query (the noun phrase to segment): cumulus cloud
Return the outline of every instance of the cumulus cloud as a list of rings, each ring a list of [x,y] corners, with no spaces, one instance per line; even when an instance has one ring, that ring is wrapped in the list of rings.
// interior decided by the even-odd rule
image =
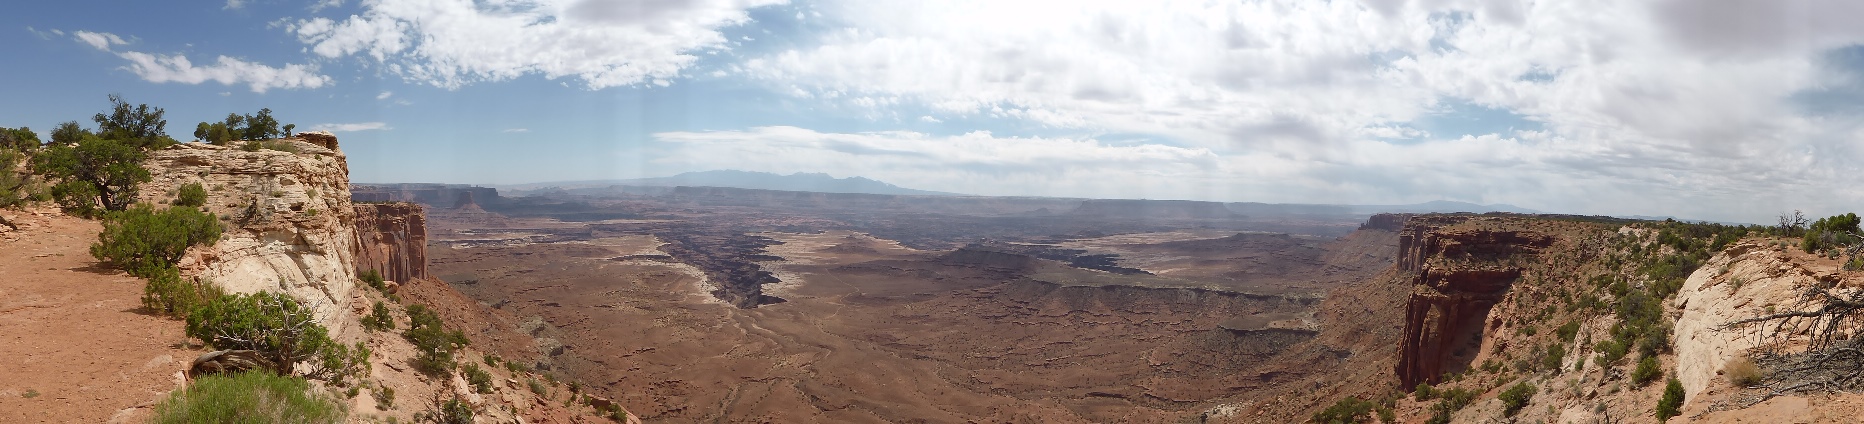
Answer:
[[[525,133],[531,131],[526,128],[509,128],[501,131],[507,133]]]
[[[392,91],[383,91],[376,96],[376,99],[380,100],[384,100],[389,98],[393,96]]]
[[[1864,6],[1817,0],[1768,2],[1659,0],[1513,3],[1480,0],[1328,2],[1273,0],[1243,2],[995,1],[927,2],[832,0],[813,5],[846,29],[824,32],[816,42],[750,57],[732,71],[799,98],[888,112],[929,108],[944,116],[1003,119],[1086,133],[1146,134],[1209,150],[1223,159],[1224,178],[1279,178],[1288,189],[1237,181],[1231,194],[1285,201],[1418,201],[1444,197],[1589,213],[1670,213],[1720,219],[1764,220],[1778,209],[1841,207],[1844,176],[1863,172],[1858,116],[1808,113],[1795,101],[1834,87],[1833,70],[1817,58],[1864,43],[1864,28],[1846,20]],[[1444,104],[1461,104],[1513,114],[1536,125],[1519,131],[1461,134],[1419,124],[1440,114]]]
[[[283,67],[274,67],[220,55],[211,63],[197,65],[186,56],[155,54],[133,51],[114,51],[113,46],[129,44],[116,34],[74,30],[73,37],[79,42],[116,55],[130,62],[125,68],[148,82],[165,83],[199,84],[210,81],[226,85],[247,85],[253,92],[262,93],[272,89],[311,89],[323,87],[331,83],[331,79],[318,73],[315,65],[289,64]]]
[[[383,65],[388,71],[415,81],[453,89],[479,81],[499,81],[534,74],[550,78],[575,77],[590,89],[643,84],[665,85],[699,60],[697,53],[727,49],[727,40],[718,30],[750,21],[747,9],[786,2],[782,0],[666,0],[642,2],[599,0],[544,0],[535,2],[448,0],[378,0],[363,3],[364,12],[341,19],[320,17],[298,20],[288,29],[315,54],[328,58],[361,56]]]
[[[383,122],[362,122],[360,123],[331,123],[312,125],[309,129],[315,131],[344,132],[369,131],[380,130],[388,130],[393,129]]]

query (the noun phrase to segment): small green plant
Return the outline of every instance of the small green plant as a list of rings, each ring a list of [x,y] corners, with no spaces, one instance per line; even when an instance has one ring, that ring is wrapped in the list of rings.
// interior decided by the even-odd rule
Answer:
[[[192,311],[225,294],[219,287],[210,283],[182,278],[174,267],[162,267],[148,275],[141,301],[143,306],[159,314],[185,319]]]
[[[1548,350],[1542,361],[1542,369],[1553,370],[1556,375],[1563,370],[1561,366],[1566,353],[1563,344],[1554,344]]]
[[[387,289],[384,279],[378,271],[373,269],[369,269],[359,273],[358,278],[370,287],[378,291],[386,291]]]
[[[23,398],[30,399],[38,397],[42,394],[35,389],[28,389],[20,396]]]
[[[1534,386],[1525,382],[1521,382],[1503,391],[1498,397],[1503,402],[1504,408],[1504,415],[1512,417],[1525,407],[1538,390]]]
[[[527,380],[528,389],[533,393],[541,396],[547,394],[547,389],[541,382],[534,378]]]
[[[483,362],[490,367],[498,367],[502,359],[498,356],[494,354],[486,354],[483,358]]]
[[[1562,343],[1572,343],[1577,335],[1580,325],[1578,321],[1568,321],[1556,329],[1556,333]]]
[[[438,315],[429,308],[419,304],[407,307],[410,322],[409,327],[403,334],[404,338],[414,344],[419,353],[413,361],[417,369],[430,374],[439,374],[451,371],[456,366],[453,354],[457,349],[468,344],[469,340],[460,332],[456,330],[450,331],[446,329]]]
[[[379,385],[379,382],[375,387],[371,389],[371,394],[376,402],[376,409],[384,411],[392,410],[394,408],[395,396],[395,392],[393,388]]]
[[[443,401],[439,401],[429,410],[420,412],[415,415],[415,421],[421,423],[444,424],[472,424],[474,420],[474,414],[469,403],[460,399],[454,398]]]
[[[106,263],[140,277],[149,278],[162,269],[177,264],[190,246],[209,245],[219,240],[223,229],[214,215],[186,207],[175,207],[158,210],[146,204],[140,204],[126,210],[107,214],[104,219],[104,228],[90,248],[91,255]]]
[[[1663,394],[1658,404],[1655,412],[1660,421],[1666,420],[1679,414],[1679,409],[1684,400],[1685,391],[1680,382],[1675,378],[1669,378]]]
[[[1662,375],[1660,365],[1655,356],[1644,356],[1639,362],[1637,366],[1632,373],[1632,377],[1635,383],[1640,386],[1647,384]]]
[[[475,364],[469,363],[462,364],[462,373],[469,383],[474,388],[477,393],[484,394],[492,393],[492,376]]]
[[[1310,422],[1322,424],[1355,424],[1369,418],[1376,405],[1372,402],[1354,397],[1348,397],[1339,400],[1333,405],[1313,415]]]
[[[188,316],[185,331],[188,336],[198,338],[214,349],[239,349],[254,350],[273,365],[272,373],[291,376],[299,363],[306,363],[306,377],[328,381],[339,386],[347,385],[347,377],[366,375],[370,352],[361,342],[348,347],[330,339],[326,329],[315,322],[310,310],[289,297],[281,294],[263,292],[255,294],[228,295],[222,296],[196,309]]]
[[[1723,375],[1727,377],[1730,382],[1740,387],[1748,387],[1759,383],[1764,376],[1763,372],[1752,359],[1743,356],[1734,358],[1728,361],[1723,368]]]
[[[1438,391],[1432,386],[1425,382],[1420,382],[1413,391],[1414,399],[1420,402],[1428,401],[1434,399],[1438,396]]]
[[[361,322],[364,328],[370,331],[380,331],[391,330],[396,327],[388,309],[383,302],[377,300],[372,307],[370,314],[362,318]]]
[[[336,400],[320,394],[304,379],[280,376],[264,371],[251,371],[233,375],[212,375],[199,378],[183,390],[176,391],[155,407],[153,423],[224,423],[247,422],[305,423],[339,423],[345,419],[346,412]]]
[[[188,183],[179,188],[176,199],[171,204],[175,206],[188,207],[200,207],[206,204],[207,196],[205,188],[199,183]]]

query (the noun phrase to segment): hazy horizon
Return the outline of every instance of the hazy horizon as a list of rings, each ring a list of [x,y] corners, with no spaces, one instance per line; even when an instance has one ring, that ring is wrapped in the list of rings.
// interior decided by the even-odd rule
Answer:
[[[456,183],[492,185],[656,177],[717,169],[858,176],[913,189],[981,195],[1167,199],[1304,204],[1410,204],[1436,200],[1509,205],[1556,213],[1663,216],[1764,223],[1795,208],[1815,217],[1853,211],[1861,193],[1849,177],[1864,171],[1864,29],[1845,17],[1864,15],[1864,4],[1820,1],[1754,2],[1710,1],[1513,3],[1492,1],[948,2],[725,0],[658,1],[218,0],[183,5],[81,1],[15,5],[0,21],[0,50],[16,62],[2,83],[15,100],[0,107],[0,127],[30,126],[43,137],[60,121],[88,122],[110,93],[166,109],[169,135],[188,140],[195,123],[269,107],[281,121],[339,135],[355,181]]]

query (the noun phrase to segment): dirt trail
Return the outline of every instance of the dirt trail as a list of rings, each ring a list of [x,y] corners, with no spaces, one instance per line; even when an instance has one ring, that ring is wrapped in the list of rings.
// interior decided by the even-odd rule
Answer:
[[[17,218],[29,224],[0,245],[0,422],[139,422],[145,420],[153,403],[177,386],[178,373],[196,353],[184,348],[183,322],[142,313],[140,302],[142,280],[99,266],[86,250],[100,229],[98,223],[59,215],[23,213]]]

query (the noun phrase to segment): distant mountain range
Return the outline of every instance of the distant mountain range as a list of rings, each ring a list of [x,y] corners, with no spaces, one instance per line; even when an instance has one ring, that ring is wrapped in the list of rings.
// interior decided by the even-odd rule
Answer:
[[[555,187],[567,189],[612,186],[642,186],[653,187],[700,186],[810,192],[937,196],[955,196],[963,194],[912,189],[862,177],[835,178],[825,173],[796,173],[785,175],[764,172],[729,170],[688,172],[666,177],[525,184],[510,187],[520,189]]]

